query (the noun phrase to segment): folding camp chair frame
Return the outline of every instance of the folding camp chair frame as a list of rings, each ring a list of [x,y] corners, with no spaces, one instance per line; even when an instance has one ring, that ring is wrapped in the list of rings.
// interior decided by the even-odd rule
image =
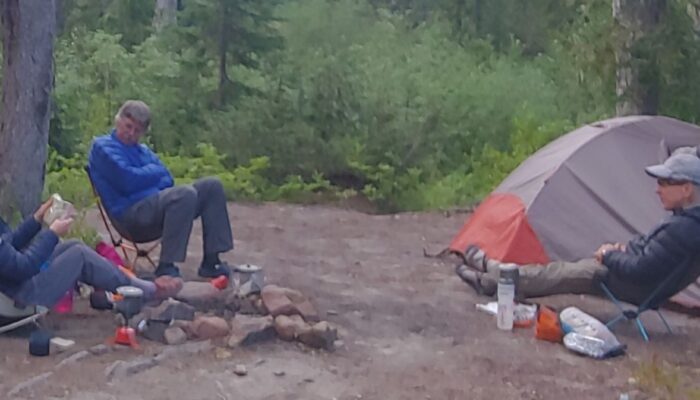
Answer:
[[[148,247],[140,247],[136,241],[117,231],[109,216],[102,202],[99,194],[96,189],[88,166],[85,166],[85,170],[88,177],[98,210],[104,225],[109,235],[113,248],[120,248],[126,263],[125,267],[133,272],[136,268],[137,262],[140,258],[146,259],[153,268],[158,267],[149,254],[160,245],[160,240],[157,240]]]
[[[674,293],[664,298],[659,297],[673,285],[677,285],[679,280],[686,271],[686,268],[679,268],[663,280],[636,309],[626,308],[620,300],[614,295],[610,289],[604,282],[600,282],[601,288],[608,298],[613,302],[620,312],[616,317],[609,321],[606,325],[610,329],[619,322],[623,320],[630,321],[634,321],[640,334],[647,343],[650,339],[647,330],[640,318],[643,313],[651,310],[655,311],[663,323],[669,334],[673,334],[671,327],[659,309],[661,305],[671,297]]]
[[[650,308],[644,304],[644,303],[635,309],[626,309],[623,304],[623,303],[618,300],[604,283],[601,283],[601,288],[609,299],[613,302],[620,312],[621,313],[607,323],[606,326],[611,329],[615,325],[622,320],[630,321],[634,321],[641,335],[647,343],[650,339],[648,333],[643,323],[640,318],[642,313],[652,310],[656,312],[666,328],[669,334],[673,333],[672,329],[658,307],[656,308]]]
[[[40,306],[21,308],[16,307],[13,300],[1,293],[0,294],[0,317],[11,320],[10,322],[0,326],[0,334],[8,332],[37,321],[48,313],[48,309]]]

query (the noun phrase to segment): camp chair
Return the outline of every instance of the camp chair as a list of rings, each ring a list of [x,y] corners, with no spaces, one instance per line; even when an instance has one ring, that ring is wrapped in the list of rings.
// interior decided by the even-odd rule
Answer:
[[[44,307],[38,306],[20,308],[16,306],[14,301],[0,292],[0,318],[4,322],[0,324],[0,334],[11,331],[28,324],[36,321],[47,313],[48,309]]]
[[[149,254],[160,245],[160,240],[157,240],[148,246],[145,246],[152,241],[144,242],[138,242],[132,239],[128,233],[112,218],[105,208],[95,186],[90,170],[89,166],[85,165],[85,170],[88,177],[99,213],[109,235],[112,245],[115,249],[120,248],[124,257],[125,267],[134,272],[138,259],[144,258],[155,268],[157,266]]]
[[[640,318],[641,314],[648,311],[655,311],[663,323],[669,334],[673,333],[670,326],[659,309],[665,303],[673,296],[685,288],[697,279],[700,274],[700,258],[697,258],[691,262],[687,262],[681,267],[677,268],[674,272],[659,283],[644,300],[640,302],[636,309],[626,308],[620,300],[616,297],[608,286],[604,282],[600,282],[601,288],[608,298],[613,302],[621,313],[608,322],[606,326],[611,329],[614,325],[623,320],[630,321],[634,321],[644,341],[649,342],[649,335]]]

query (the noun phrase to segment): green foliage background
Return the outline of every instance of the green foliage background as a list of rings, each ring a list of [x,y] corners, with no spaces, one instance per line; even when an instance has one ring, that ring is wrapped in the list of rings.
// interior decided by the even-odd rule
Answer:
[[[307,201],[321,201],[363,193],[383,211],[432,209],[466,205],[483,197],[520,162],[550,140],[582,124],[611,116],[614,111],[614,33],[609,0],[495,0],[486,2],[474,0],[298,0],[292,1],[182,0],[177,24],[157,33],[151,28],[152,2],[66,0],[56,52],[55,108],[50,137],[52,149],[46,192],[58,191],[78,203],[89,202],[89,190],[81,169],[92,138],[109,130],[117,107],[128,98],[141,98],[151,106],[155,117],[148,140],[181,183],[205,175],[219,175],[232,199]],[[687,1],[672,0],[665,27],[635,51],[645,53],[662,80],[661,112],[695,122],[700,112],[697,35],[686,12]],[[222,80],[222,53],[227,61]]]

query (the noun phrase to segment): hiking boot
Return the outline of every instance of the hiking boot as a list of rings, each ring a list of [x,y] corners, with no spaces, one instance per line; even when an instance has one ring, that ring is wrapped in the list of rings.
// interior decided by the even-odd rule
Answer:
[[[201,265],[198,271],[198,275],[203,278],[216,278],[222,276],[230,277],[230,268],[225,262],[221,262],[216,264],[212,266]]]
[[[495,292],[495,286],[489,284],[487,279],[485,283],[482,280],[484,274],[471,269],[467,265],[461,264],[456,267],[455,271],[459,278],[464,282],[474,289],[478,295],[494,296]]]
[[[99,310],[112,310],[114,307],[113,298],[112,300],[111,295],[108,295],[106,291],[101,290],[97,290],[90,294],[89,299],[90,305],[92,309]]]
[[[155,277],[164,276],[181,277],[180,270],[175,264],[171,263],[160,263],[155,271]]]
[[[466,249],[464,253],[464,261],[467,266],[481,272],[488,272],[487,266],[489,261],[484,251],[474,244],[470,244]]]

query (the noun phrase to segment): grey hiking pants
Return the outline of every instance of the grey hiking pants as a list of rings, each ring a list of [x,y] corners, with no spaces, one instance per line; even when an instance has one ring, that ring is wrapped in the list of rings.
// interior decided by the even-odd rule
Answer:
[[[562,261],[552,262],[546,265],[524,265],[519,268],[520,279],[518,289],[521,296],[525,298],[545,296],[559,294],[583,294],[598,293],[595,282],[596,277],[601,278],[605,277],[608,271],[606,267],[600,264],[594,259],[584,259],[577,262],[566,262]],[[486,293],[495,293],[497,285],[499,272],[498,263],[489,261],[487,268],[488,272],[482,276],[481,282]]]
[[[645,285],[622,281],[610,273],[607,267],[599,263],[594,259],[583,259],[576,262],[555,261],[545,265],[534,264],[519,266],[519,273],[520,277],[518,290],[520,298],[530,298],[561,294],[588,294],[601,295],[603,292],[600,286],[600,281],[605,282],[618,299],[632,303],[638,304],[650,294],[654,287],[653,285]],[[482,275],[481,283],[485,293],[491,295],[496,293],[499,271],[498,262],[488,262],[487,267],[487,273]]]
[[[181,262],[186,259],[187,248],[195,217],[201,217],[202,225],[204,254],[217,254],[233,249],[233,239],[226,204],[226,198],[221,182],[214,178],[205,178],[196,181],[191,185],[176,186],[161,191],[157,194],[143,199],[127,209],[119,220],[120,228],[126,231],[129,237],[137,242],[146,242],[161,238],[160,262],[170,263]]]
[[[52,307],[62,298],[67,291],[75,287],[76,283],[79,281],[99,289],[115,292],[118,287],[130,284],[130,279],[115,266],[80,241],[67,241],[61,243],[56,247],[49,260],[49,266],[22,284],[14,299],[17,303],[24,306],[37,305]]]

